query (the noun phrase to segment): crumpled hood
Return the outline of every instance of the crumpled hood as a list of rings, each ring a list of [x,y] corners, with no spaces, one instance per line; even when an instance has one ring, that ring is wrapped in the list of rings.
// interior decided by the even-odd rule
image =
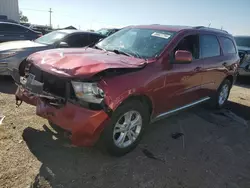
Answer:
[[[140,59],[123,55],[116,54],[112,52],[108,52],[90,48],[74,49],[57,49],[49,50],[38,52],[29,56],[29,60],[30,60],[38,67],[42,70],[54,74],[65,77],[90,77],[104,70],[114,68],[139,68],[144,66],[145,61],[142,59]]]
[[[27,40],[22,40],[24,41],[16,41],[6,42],[0,43],[0,52],[3,51],[12,50],[16,50],[24,48],[38,47],[42,47],[46,46],[46,45],[31,41]]]

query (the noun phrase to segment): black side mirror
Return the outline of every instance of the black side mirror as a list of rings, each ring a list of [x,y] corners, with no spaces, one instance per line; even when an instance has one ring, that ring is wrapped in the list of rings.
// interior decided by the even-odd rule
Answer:
[[[60,42],[58,46],[60,48],[68,48],[70,46],[65,42]]]

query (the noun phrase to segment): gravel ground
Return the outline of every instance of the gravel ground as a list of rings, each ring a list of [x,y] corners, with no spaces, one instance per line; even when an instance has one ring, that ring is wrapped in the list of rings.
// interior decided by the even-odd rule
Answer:
[[[10,79],[0,78],[0,112],[6,116],[0,128],[0,188],[54,187],[77,188],[110,188],[114,187],[129,188],[225,188],[250,188],[250,132],[248,126],[250,118],[250,84],[234,86],[232,90],[227,108],[242,118],[233,116],[228,111],[212,112],[203,106],[197,107],[151,125],[139,146],[132,152],[121,158],[111,157],[94,148],[74,148],[68,147],[68,141],[63,138],[51,129],[45,120],[36,116],[34,107],[24,104],[17,108],[15,106],[14,94],[15,88]],[[184,133],[181,137],[174,139],[172,133]]]

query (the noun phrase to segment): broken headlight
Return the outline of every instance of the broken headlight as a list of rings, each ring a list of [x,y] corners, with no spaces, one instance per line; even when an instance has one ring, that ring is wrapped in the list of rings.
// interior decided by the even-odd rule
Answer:
[[[95,103],[101,103],[104,97],[104,93],[102,89],[98,87],[96,83],[80,82],[78,82],[72,81],[73,89],[74,87],[75,94],[77,98],[86,102]]]

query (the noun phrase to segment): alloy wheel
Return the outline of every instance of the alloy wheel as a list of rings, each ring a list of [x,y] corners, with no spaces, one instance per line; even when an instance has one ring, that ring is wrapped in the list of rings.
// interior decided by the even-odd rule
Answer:
[[[123,114],[118,120],[114,127],[113,132],[113,140],[116,146],[120,148],[124,148],[128,147],[135,142],[139,135],[141,131],[142,127],[142,117],[139,112],[132,110]]]

